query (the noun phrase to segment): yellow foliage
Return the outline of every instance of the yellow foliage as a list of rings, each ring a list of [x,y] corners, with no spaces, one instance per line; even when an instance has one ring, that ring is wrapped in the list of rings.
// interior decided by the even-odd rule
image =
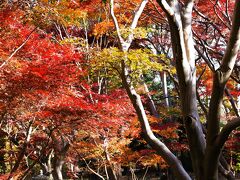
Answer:
[[[71,38],[65,38],[59,42],[61,43],[59,44],[71,44],[76,45],[85,46],[85,40],[81,38],[75,37]]]
[[[150,50],[146,49],[130,49],[127,53],[123,52],[117,48],[115,47],[111,47],[113,48],[104,49],[100,52],[96,53],[95,58],[93,58],[91,63],[93,72],[94,71],[98,71],[104,68],[106,68],[110,70],[111,71],[115,71],[115,75],[116,75],[118,74],[116,73],[121,71],[121,62],[124,61],[126,65],[127,65],[131,72],[130,74],[129,74],[133,83],[135,83],[139,81],[139,77],[143,74],[153,70],[160,71],[162,71],[165,67],[161,64],[157,62],[159,57],[153,54]]]
[[[43,20],[45,21],[47,20],[51,22],[56,22],[62,24],[66,26],[72,25],[79,26],[82,24],[84,24],[83,21],[85,21],[87,17],[87,12],[77,8],[75,9],[70,7],[70,1],[65,1],[49,3],[44,0],[42,0],[40,5],[34,7],[33,16],[37,24]]]
[[[145,28],[141,27],[137,27],[133,30],[130,28],[129,27],[127,28],[123,26],[123,27],[120,28],[120,32],[123,38],[127,38],[132,32],[134,36],[134,37],[138,39],[146,38],[148,33],[150,29]],[[118,34],[115,31],[114,35]]]

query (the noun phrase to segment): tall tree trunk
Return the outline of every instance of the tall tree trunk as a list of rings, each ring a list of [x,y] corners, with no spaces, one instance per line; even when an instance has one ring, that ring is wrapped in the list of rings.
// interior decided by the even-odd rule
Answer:
[[[43,159],[42,161],[40,157],[40,163],[39,161],[41,167],[43,171],[43,174],[49,176],[49,178],[50,180],[53,179],[52,170],[52,164],[51,162],[53,154],[53,149],[47,156],[42,158]]]
[[[166,72],[162,71],[164,72],[161,72],[160,74],[162,85],[163,94],[164,102],[165,107],[168,108],[169,106],[168,90],[167,87],[167,79]]]
[[[201,180],[203,179],[203,165],[205,146],[205,138],[202,130],[202,126],[199,120],[198,110],[197,106],[196,83],[196,73],[194,49],[192,33],[191,27],[192,15],[193,2],[189,1],[183,9],[177,1],[171,1],[171,7],[174,11],[173,15],[168,15],[168,21],[170,26],[172,46],[173,50],[173,56],[176,63],[177,75],[178,75],[180,91],[182,112],[183,117],[188,139],[193,167],[196,179]]]
[[[176,62],[176,67],[179,80],[183,116],[188,138],[193,165],[194,172],[197,179],[201,180],[202,179],[218,179],[219,157],[224,143],[233,129],[239,126],[240,122],[240,118],[237,118],[227,124],[219,134],[220,126],[220,118],[222,101],[226,82],[230,76],[235,62],[239,46],[240,36],[239,26],[240,24],[240,20],[237,14],[240,10],[240,1],[236,0],[234,17],[233,22],[233,27],[227,49],[221,65],[220,69],[215,72],[214,79],[213,88],[207,122],[207,142],[205,142],[204,134],[203,134],[197,111],[196,96],[196,80],[195,61],[191,25],[193,4],[194,6],[194,0],[188,0],[181,4],[176,0],[171,0],[167,1],[163,0],[158,0],[158,2],[167,15],[168,21],[170,26],[171,38],[173,50],[173,55]]]
[[[131,81],[129,78],[129,74],[130,72],[129,67],[126,66],[125,62],[127,61],[127,57],[122,61],[121,66],[121,76],[124,88],[125,88],[130,99],[133,105],[139,120],[144,135],[144,139],[146,140],[148,144],[152,146],[152,148],[156,150],[158,154],[162,156],[165,161],[170,165],[174,174],[177,179],[185,180],[189,180],[191,179],[187,172],[184,169],[181,163],[173,153],[168,149],[166,145],[159,140],[154,134],[151,129],[147,116],[142,103],[140,95],[138,94],[133,86]],[[148,0],[143,0],[138,9],[135,13],[132,23],[130,27],[130,33],[126,40],[123,39],[120,30],[116,17],[114,13],[114,2],[115,1],[111,0],[110,5],[111,13],[117,33],[120,45],[123,52],[127,53],[134,37],[133,35],[133,31],[137,25],[138,20]]]
[[[214,76],[214,80],[211,98],[207,123],[207,144],[205,162],[205,178],[208,178],[210,180],[214,180],[218,178],[219,159],[221,152],[223,146],[231,132],[236,128],[240,126],[240,117],[236,118],[229,122],[223,127],[220,132],[221,109],[225,87],[226,84],[231,74],[235,64],[240,44],[240,20],[239,16],[240,8],[240,0],[235,0],[235,6],[233,19],[232,28],[226,51],[221,64],[220,68],[215,72]]]
[[[64,163],[64,160],[62,159],[63,158],[55,155],[54,154],[53,163],[53,176],[54,180],[63,180],[62,172],[62,168]]]
[[[63,180],[62,172],[62,168],[65,162],[65,158],[68,150],[70,146],[69,142],[63,137],[59,138],[61,139],[56,138],[54,134],[52,134],[52,138],[54,143],[54,149],[53,166],[52,164],[53,170],[53,176],[54,180]]]

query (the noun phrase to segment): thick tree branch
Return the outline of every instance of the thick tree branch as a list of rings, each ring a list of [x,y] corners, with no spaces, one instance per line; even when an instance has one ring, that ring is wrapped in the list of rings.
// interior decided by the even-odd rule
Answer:
[[[116,29],[118,38],[120,42],[120,43],[124,43],[124,39],[122,38],[119,25],[116,17],[114,11],[114,0],[110,0],[110,13],[112,17],[114,24],[114,25]]]
[[[166,14],[169,16],[173,16],[174,15],[174,11],[171,7],[166,0],[157,0],[158,3]]]
[[[135,12],[130,28],[130,33],[127,38],[127,40],[124,40],[121,34],[119,25],[116,17],[114,11],[114,0],[111,0],[110,3],[110,12],[116,29],[119,41],[121,46],[124,51],[128,51],[129,48],[134,38],[134,32],[133,32],[136,27],[140,17],[148,1],[149,0],[143,0],[138,8],[139,9]]]
[[[222,148],[224,144],[227,140],[231,132],[235,129],[240,126],[240,117],[237,117],[231,120],[223,127],[216,140],[216,147],[218,148]]]
[[[186,9],[192,9],[193,9],[194,1],[196,0],[187,0],[186,5],[185,4]],[[192,11],[193,10],[191,10],[191,11]]]
[[[234,121],[228,125],[224,129],[219,135],[220,128],[220,124],[221,110],[225,86],[231,74],[236,61],[237,54],[239,49],[240,41],[240,20],[239,16],[240,8],[240,0],[236,0],[233,18],[233,24],[229,40],[225,54],[222,61],[222,64],[219,69],[215,72],[213,86],[212,94],[210,104],[209,113],[207,123],[207,144],[205,162],[205,178],[212,177],[217,178],[218,161],[221,150],[222,144],[228,134],[230,133],[229,130],[237,126],[239,122]]]
[[[239,48],[240,42],[240,20],[239,16],[240,8],[240,0],[236,0],[235,8],[234,13],[233,23],[229,41],[226,52],[223,58],[221,69],[223,72],[227,72],[224,78],[224,82],[226,82],[231,74],[232,71],[235,64]]]
[[[137,11],[136,11],[130,27],[130,33],[127,39],[128,44],[129,43],[133,43],[132,42],[134,38],[134,33],[133,31],[136,27],[139,19],[145,7],[148,2],[148,0],[143,0],[140,5]]]
[[[159,140],[154,134],[151,129],[149,122],[140,97],[135,90],[130,79],[129,78],[129,74],[130,72],[129,67],[126,66],[125,61],[126,59],[127,61],[127,57],[125,57],[125,59],[121,63],[121,77],[123,84],[124,88],[125,88],[130,99],[133,105],[141,125],[141,128],[143,132],[145,139],[157,152],[157,153],[161,155],[169,165],[172,168],[173,172],[178,179],[182,179],[186,180],[190,179],[190,177],[186,171],[184,169],[181,163],[173,153],[168,149],[166,145]],[[133,21],[131,27],[131,34],[128,36],[127,41],[123,41],[125,40],[119,42],[122,48],[121,50],[124,52],[127,52],[133,39],[133,31],[137,24],[137,22],[147,2],[146,0],[143,0],[139,8],[134,16]],[[119,30],[119,26],[116,26],[117,22],[115,17],[115,21],[115,28]],[[111,9],[111,13],[113,18],[114,18],[114,14],[113,9]],[[111,0],[112,6],[113,4],[113,0]],[[119,36],[121,36],[120,33]],[[118,39],[121,40],[121,38]]]
[[[132,21],[132,23],[130,27],[131,29],[135,29],[137,25],[139,19],[148,1],[149,0],[143,0],[140,5],[138,9],[135,13],[134,17]]]
[[[123,84],[131,101],[133,105],[137,115],[140,122],[142,131],[143,131],[144,137],[148,144],[152,146],[152,148],[156,150],[159,155],[163,157],[163,158],[169,165],[172,169],[174,174],[178,179],[182,179],[186,180],[190,179],[189,175],[186,172],[183,167],[181,163],[173,153],[168,149],[166,145],[159,140],[154,134],[151,129],[148,119],[143,106],[142,103],[141,98],[136,92],[134,88],[131,84],[129,84],[127,79],[126,78],[127,76],[123,74],[122,77]],[[125,71],[125,65],[123,61],[122,64],[123,71]]]
[[[223,58],[222,64],[219,70],[217,70],[214,76],[214,82],[212,95],[210,105],[209,111],[208,126],[208,133],[207,140],[209,144],[213,143],[215,137],[218,135],[219,131],[219,124],[221,113],[220,114],[222,101],[225,85],[230,76],[233,69],[235,63],[240,42],[240,18],[238,17],[238,13],[240,10],[240,0],[237,0],[236,3],[235,7],[233,23],[233,27],[230,35],[229,44],[228,44],[226,52]]]

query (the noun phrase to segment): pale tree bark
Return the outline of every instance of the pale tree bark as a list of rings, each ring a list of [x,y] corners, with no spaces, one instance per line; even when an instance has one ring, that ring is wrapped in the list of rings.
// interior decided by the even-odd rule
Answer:
[[[239,29],[240,19],[237,19],[237,13],[240,9],[240,1],[236,0],[235,13],[229,43],[224,57],[220,69],[216,71],[212,96],[210,106],[208,118],[207,145],[199,118],[197,105],[196,82],[196,75],[195,58],[193,38],[191,26],[192,22],[192,13],[194,2],[194,0],[189,0],[182,4],[175,0],[159,0],[157,1],[164,11],[166,13],[170,28],[174,61],[175,59],[180,90],[182,113],[187,134],[193,166],[195,178],[199,180],[206,179],[218,179],[218,167],[221,171],[221,165],[219,161],[221,150],[231,131],[240,125],[239,118],[229,122],[220,133],[220,128],[219,124],[220,120],[220,109],[222,101],[226,82],[229,78],[236,60],[236,58],[239,46]],[[157,139],[151,130],[140,96],[137,94],[129,79],[129,68],[126,66],[125,61],[122,61],[122,71],[121,75],[124,86],[129,96],[138,116],[146,141],[163,157],[173,170],[174,174],[177,179],[190,179],[190,178],[177,159],[162,142]],[[111,2],[111,12],[117,32],[122,51],[127,52],[131,44],[133,37],[133,33],[131,32],[126,41],[122,38],[117,20],[114,14],[113,4],[113,0]],[[137,24],[137,21],[147,1],[143,1],[136,13],[131,26],[131,30],[133,31]],[[227,172],[224,173],[227,177]]]
[[[214,83],[207,123],[207,145],[206,145],[198,115],[196,100],[196,88],[195,61],[192,32],[191,27],[192,10],[194,2],[193,0],[188,0],[184,5],[175,0],[163,1],[165,0],[158,0],[158,2],[167,15],[170,27],[174,58],[176,62],[176,67],[179,81],[182,105],[182,110],[185,121],[185,125],[189,142],[194,172],[197,179],[218,179],[218,168],[222,166],[219,163],[219,157],[224,144],[232,130],[240,125],[239,118],[229,122],[222,130],[219,134],[220,126],[221,109],[225,85],[231,74],[235,63],[239,45],[239,28],[240,20],[237,16],[237,14],[240,10],[240,1],[236,0],[232,29],[227,49],[220,68],[215,73]]]
[[[70,144],[67,140],[62,137],[61,138],[60,140],[55,137],[55,135],[53,135],[51,136],[54,143],[53,150],[54,148],[54,156],[52,160],[52,166],[53,170],[52,173],[54,180],[63,180],[62,172],[62,168],[65,162],[65,158],[68,150],[69,150]]]
[[[62,168],[64,163],[64,159],[63,161],[62,157],[54,155],[53,162],[53,176],[54,180],[63,180],[62,172]]]
[[[108,166],[106,168],[108,175],[109,178],[106,178],[112,180],[117,180],[118,178],[118,172],[117,174],[116,169],[114,165],[111,161],[111,160],[108,150],[108,141],[106,137],[104,140],[103,148],[104,152],[104,153],[107,163]]]
[[[199,120],[198,110],[197,106],[196,83],[195,53],[191,26],[192,20],[192,13],[194,2],[193,0],[188,0],[183,6],[176,0],[165,1],[163,0],[158,0],[159,4],[166,14],[169,24],[170,28],[172,45],[173,51],[173,56],[176,63],[176,66],[179,83],[182,111],[182,113],[186,130],[189,144],[193,167],[196,179],[203,179],[203,165],[205,145],[205,139],[204,134],[202,130],[202,126]]]
[[[232,130],[240,126],[240,119],[236,118],[235,120],[231,121],[226,125],[223,128],[221,132],[220,131],[221,109],[225,87],[226,84],[231,74],[235,64],[239,48],[240,42],[240,20],[239,16],[240,8],[240,0],[235,0],[235,6],[233,18],[232,28],[227,48],[220,67],[215,73],[211,98],[207,123],[207,132],[208,130],[207,139],[207,144],[205,162],[205,178],[210,177],[209,179],[218,179],[218,165],[220,153],[223,146]]]
[[[157,153],[161,155],[164,159],[170,166],[171,167],[174,174],[178,179],[191,179],[190,177],[184,169],[181,163],[173,153],[168,149],[164,143],[163,143],[157,138],[156,137],[152,131],[142,103],[140,95],[138,94],[137,93],[131,82],[129,78],[129,69],[124,62],[128,59],[125,59],[125,61],[122,61],[121,66],[122,67],[121,72],[121,76],[123,84],[131,101],[133,105],[141,125],[141,128],[143,132],[145,140],[157,151]],[[144,8],[148,1],[147,0],[143,0],[135,14],[132,23],[130,27],[130,33],[126,40],[121,36],[120,29],[116,17],[114,13],[114,2],[115,1],[111,0],[110,5],[111,11],[111,15],[113,19],[122,51],[127,53],[134,37],[133,32],[133,31],[137,25],[138,20]]]
[[[169,100],[168,95],[167,80],[167,76],[165,71],[163,71],[160,73],[162,84],[163,95],[164,101],[164,106],[167,108],[169,108]]]
[[[237,106],[237,101],[236,103],[228,88],[226,86],[225,88],[225,94],[228,98],[231,105],[236,116],[240,117],[240,112],[238,111],[240,111],[238,107]],[[199,55],[207,64],[209,68],[210,68],[212,72],[215,72],[216,67],[215,69],[214,65],[214,63],[213,65],[211,61],[210,63],[210,59],[208,59],[204,53],[203,51],[202,53],[196,45],[195,48]],[[202,43],[202,47],[203,45],[205,50],[205,47]],[[202,111],[205,111],[204,113],[206,114],[206,112],[205,110]],[[200,104],[202,103],[199,101]],[[231,76],[232,78],[234,77],[232,76]],[[207,53],[206,51],[205,53]],[[202,105],[199,105],[201,106],[202,106]]]
[[[49,179],[53,179],[52,172],[52,164],[51,162],[53,154],[53,150],[51,150],[51,152],[43,157],[44,160],[42,162],[40,161],[39,163],[43,171],[44,176],[45,175],[49,175]]]
[[[26,38],[20,46],[16,48],[6,60],[0,65],[0,69],[8,63],[19,50],[22,49],[23,46],[28,42],[31,37],[31,36],[37,28],[37,27],[33,29]]]

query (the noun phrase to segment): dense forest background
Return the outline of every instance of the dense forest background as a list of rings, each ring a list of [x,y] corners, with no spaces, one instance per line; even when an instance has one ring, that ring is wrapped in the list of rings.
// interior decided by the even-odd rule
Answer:
[[[204,180],[239,179],[240,163],[240,58],[238,51],[240,43],[240,0],[116,0],[0,0],[0,151],[0,179],[53,179],[57,180],[68,179],[177,179],[181,180],[190,179]]]

